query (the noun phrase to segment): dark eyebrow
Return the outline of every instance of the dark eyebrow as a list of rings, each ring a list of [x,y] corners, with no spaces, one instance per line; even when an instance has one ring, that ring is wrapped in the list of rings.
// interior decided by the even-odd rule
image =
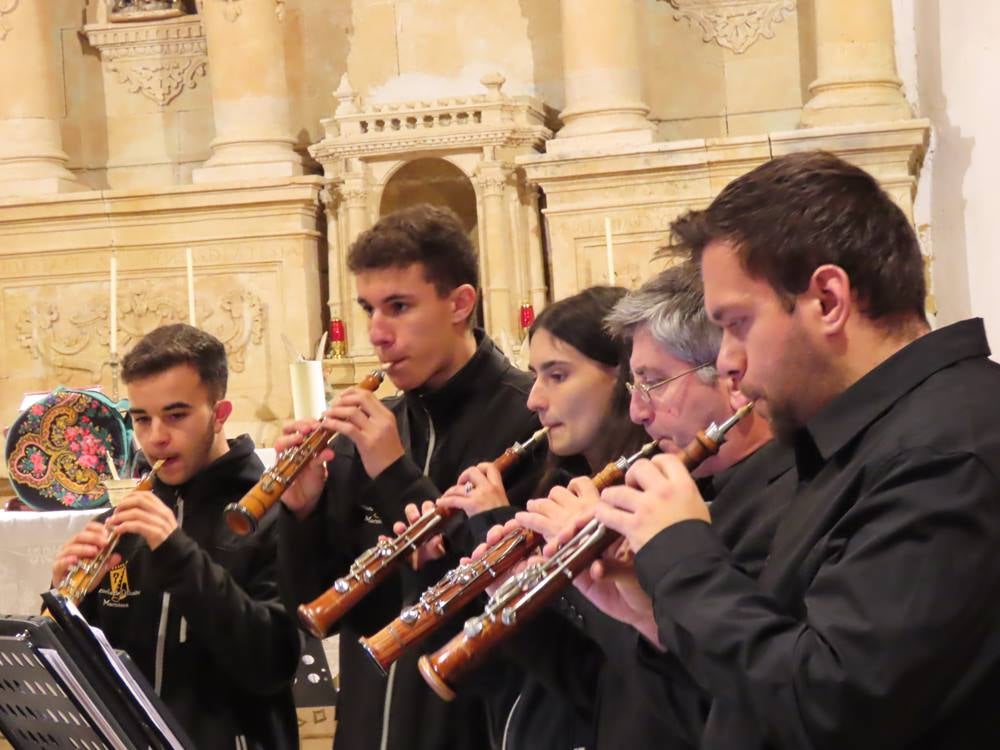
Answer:
[[[558,360],[550,360],[543,362],[539,368],[539,371],[545,371],[557,366],[565,366],[569,364],[568,361]]]
[[[387,304],[397,302],[410,302],[415,299],[414,295],[400,293],[396,293],[388,296],[378,302],[378,304]],[[357,299],[358,304],[364,306],[374,307],[376,303],[371,302],[360,296]]]
[[[185,402],[180,401],[171,403],[163,407],[162,411],[172,411],[192,408],[191,405]],[[144,409],[133,407],[128,410],[131,415],[148,415],[148,412]]]

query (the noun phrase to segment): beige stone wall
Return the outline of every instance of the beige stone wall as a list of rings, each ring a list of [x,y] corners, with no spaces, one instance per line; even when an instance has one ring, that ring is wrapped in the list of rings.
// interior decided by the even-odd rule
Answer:
[[[31,136],[0,149],[0,238],[0,330],[8,388],[0,401],[0,419],[7,422],[22,390],[109,380],[106,334],[93,333],[75,371],[24,344],[34,314],[57,304],[61,326],[75,326],[73,304],[94,309],[107,294],[105,266],[112,243],[120,251],[125,294],[141,279],[153,296],[179,305],[181,252],[191,245],[213,307],[250,293],[260,302],[266,331],[245,351],[245,369],[234,377],[238,424],[266,443],[291,411],[281,333],[308,351],[331,313],[347,322],[350,357],[326,367],[336,384],[352,382],[372,363],[362,317],[356,314],[343,260],[351,241],[386,209],[429,196],[460,211],[481,254],[484,294],[483,320],[497,337],[517,342],[517,307],[527,300],[536,306],[608,277],[604,221],[612,223],[616,282],[636,285],[657,269],[649,260],[673,215],[708,202],[727,180],[786,148],[833,148],[882,176],[908,212],[927,135],[926,123],[912,119],[894,71],[891,0],[214,0],[199,0],[200,14],[159,21],[110,24],[103,0],[50,3],[44,15],[0,11],[11,32],[0,44],[9,79],[0,97],[0,127],[16,134],[27,125]],[[51,52],[42,84],[19,70],[42,48]],[[44,115],[39,121],[16,119],[26,100]],[[14,180],[19,164],[30,164],[42,177]],[[219,327],[226,313],[212,307],[206,325]]]
[[[292,131],[300,150],[322,138],[321,119],[331,114],[338,80],[347,71],[354,88],[374,101],[467,94],[479,90],[478,81],[486,73],[498,71],[506,77],[505,91],[510,94],[528,93],[540,96],[554,115],[564,106],[562,46],[559,0],[505,0],[487,3],[439,0],[285,0],[283,28]],[[796,127],[814,65],[809,52],[809,1],[772,24],[773,38],[762,38],[740,53],[705,38],[704,28],[663,0],[639,0],[640,52],[645,97],[660,140],[756,134]],[[208,70],[163,107],[101,64],[97,50],[79,34],[83,9],[88,24],[101,21],[100,3],[91,1],[82,8],[76,3],[56,3],[64,97],[63,142],[72,168],[91,188],[124,187],[189,183],[191,170],[207,159],[214,131]]]

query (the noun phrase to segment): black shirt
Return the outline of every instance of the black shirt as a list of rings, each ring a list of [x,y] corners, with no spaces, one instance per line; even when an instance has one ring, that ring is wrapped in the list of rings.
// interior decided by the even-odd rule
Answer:
[[[829,403],[794,439],[797,485],[758,582],[740,571],[713,527],[693,520],[665,528],[636,555],[640,582],[653,597],[660,638],[715,698],[703,739],[703,748],[873,749],[979,748],[1000,746],[1000,727],[994,703],[1000,691],[1000,411],[994,396],[1000,386],[1000,367],[991,362],[981,320],[962,322],[925,335],[890,357]]]

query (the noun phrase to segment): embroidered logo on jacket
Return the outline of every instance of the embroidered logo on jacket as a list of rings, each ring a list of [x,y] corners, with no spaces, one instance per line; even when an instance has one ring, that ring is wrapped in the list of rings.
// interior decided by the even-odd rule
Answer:
[[[128,597],[137,596],[142,592],[130,590],[126,564],[122,563],[112,569],[109,573],[108,579],[110,588],[103,588],[99,589],[102,605],[111,607],[128,608]]]
[[[382,524],[382,520],[373,507],[359,503],[359,507],[364,511],[364,522],[371,524]]]

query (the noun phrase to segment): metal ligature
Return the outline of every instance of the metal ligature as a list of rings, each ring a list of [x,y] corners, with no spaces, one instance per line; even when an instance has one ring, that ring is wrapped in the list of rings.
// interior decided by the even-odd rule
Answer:
[[[359,642],[379,668],[386,672],[391,664],[408,650],[416,646],[481,593],[496,579],[502,576],[542,543],[541,536],[532,531],[519,528],[509,533],[491,547],[479,558],[452,569],[435,585],[423,593],[417,602],[403,610],[399,616],[374,635],[361,638]],[[620,483],[631,466],[641,458],[648,458],[659,451],[657,441],[650,441],[632,456],[623,456],[607,465],[591,479],[598,490]]]
[[[543,562],[528,567],[505,582],[490,599],[482,614],[467,621],[462,631],[435,653],[421,657],[418,664],[422,676],[437,694],[447,701],[454,698],[454,686],[463,674],[480,662],[487,653],[571,585],[573,578],[601,556],[621,536],[593,519],[554,555]],[[752,409],[752,403],[743,407],[720,425],[713,424],[698,434],[678,455],[690,472],[705,460],[716,454],[726,439],[726,433]]]
[[[337,579],[332,587],[311,602],[298,607],[299,620],[305,629],[319,638],[324,638],[335,623],[383,580],[409,553],[414,552],[434,534],[439,531],[444,521],[455,513],[451,509],[436,506],[421,516],[394,538],[380,540],[378,544],[362,553],[351,565],[346,575]],[[510,469],[544,440],[549,429],[541,428],[523,443],[516,443],[492,462],[501,474]]]

